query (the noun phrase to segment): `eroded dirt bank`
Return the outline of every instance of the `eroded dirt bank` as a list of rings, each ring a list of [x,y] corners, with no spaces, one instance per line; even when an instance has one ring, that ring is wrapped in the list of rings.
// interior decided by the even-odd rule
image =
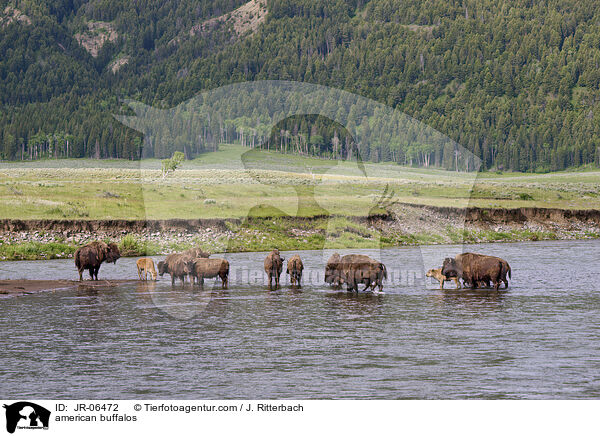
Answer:
[[[435,220],[443,222],[449,220],[454,223],[464,221],[467,226],[476,226],[487,227],[497,225],[518,225],[535,224],[549,228],[572,230],[582,227],[600,228],[600,210],[569,210],[546,208],[520,208],[512,209],[490,208],[460,208],[407,204],[401,204],[395,209],[393,214],[368,217],[347,217],[353,221],[368,224],[378,220],[392,221],[396,218],[413,218],[417,221],[423,221],[435,227]],[[52,220],[28,220],[0,219],[0,234],[38,231],[77,233],[94,232],[117,236],[122,233],[167,232],[193,232],[204,229],[210,229],[221,232],[230,229],[227,223],[238,225],[243,221],[239,219],[180,219],[158,220]],[[286,220],[301,222],[303,227],[311,220],[329,218],[325,216],[318,216],[313,218],[299,217],[287,217]],[[273,219],[269,217],[249,219],[252,221]]]

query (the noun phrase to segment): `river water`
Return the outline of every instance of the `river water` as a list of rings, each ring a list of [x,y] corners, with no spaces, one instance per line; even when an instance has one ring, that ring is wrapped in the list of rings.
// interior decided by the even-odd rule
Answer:
[[[510,262],[513,273],[509,290],[441,290],[423,278],[423,269],[438,266],[446,255],[454,254],[463,247],[451,246],[391,249],[376,253],[360,249],[384,260],[391,275],[382,294],[349,294],[331,289],[322,283],[322,268],[329,253],[300,252],[307,269],[302,290],[293,290],[285,283],[279,291],[268,292],[262,274],[263,253],[227,254],[232,267],[230,288],[224,292],[208,280],[204,290],[178,285],[173,288],[167,276],[154,283],[134,283],[97,289],[60,290],[0,300],[0,317],[3,326],[0,341],[0,398],[102,399],[164,398],[175,399],[310,399],[323,398],[372,399],[501,399],[598,398],[600,394],[600,289],[597,281],[600,257],[600,241],[559,241],[504,244],[482,244],[464,249],[502,256]],[[0,262],[0,278],[77,279],[72,259],[35,262]],[[137,278],[133,259],[122,259],[115,265],[102,265],[99,278]]]

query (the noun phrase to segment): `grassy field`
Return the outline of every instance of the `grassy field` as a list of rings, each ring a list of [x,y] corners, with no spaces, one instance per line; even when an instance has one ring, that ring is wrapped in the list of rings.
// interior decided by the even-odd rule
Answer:
[[[552,239],[599,238],[598,227],[584,222],[556,227],[553,222],[503,225],[483,222],[466,226],[460,218],[403,204],[462,207],[505,208],[521,207],[575,209],[600,209],[600,171],[593,170],[544,174],[498,173],[461,173],[432,169],[409,168],[388,164],[342,162],[247,149],[234,145],[222,145],[220,150],[186,162],[174,174],[162,179],[159,160],[130,161],[112,160],[52,160],[18,163],[0,163],[0,219],[72,219],[76,220],[204,218],[233,219],[226,222],[224,230],[197,229],[190,234],[171,232],[100,235],[93,232],[76,232],[66,236],[60,231],[38,232],[35,226],[27,232],[9,232],[0,236],[0,260],[70,258],[77,247],[93,239],[102,238],[118,241],[124,256],[168,253],[197,245],[211,252],[264,251],[277,247],[284,250],[334,248],[370,248],[443,243],[478,242],[499,242]],[[391,213],[393,220],[375,225],[357,217]]]
[[[164,179],[160,176],[160,160],[131,161],[57,160],[0,164],[0,218],[26,219],[123,219],[214,218],[242,218],[246,216],[311,216],[329,213],[350,216],[363,216],[389,209],[391,201],[416,204],[465,207],[470,206],[501,208],[528,207],[553,207],[567,209],[600,209],[600,171],[565,172],[548,174],[492,173],[458,173],[439,170],[407,168],[396,165],[365,163],[362,168],[354,162],[341,162],[246,149],[235,145],[222,145],[220,150],[186,162],[173,174]]]

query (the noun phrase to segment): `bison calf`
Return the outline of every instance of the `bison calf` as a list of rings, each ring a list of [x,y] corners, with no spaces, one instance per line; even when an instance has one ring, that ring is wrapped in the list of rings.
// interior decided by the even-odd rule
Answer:
[[[444,289],[444,282],[453,280],[456,284],[456,288],[459,289],[461,288],[460,281],[459,283],[458,277],[447,277],[442,274],[442,268],[437,268],[439,269],[430,269],[426,274],[427,277],[432,277],[439,281],[440,285],[440,289]]]
[[[136,263],[138,274],[140,280],[146,280],[149,273],[151,277],[154,282],[157,278],[157,274],[153,260],[149,258],[141,258],[136,261]]]
[[[290,281],[292,286],[296,286],[301,287],[300,283],[303,271],[303,264],[301,259],[299,255],[293,255],[288,261],[287,265],[287,269],[286,273],[290,276]]]

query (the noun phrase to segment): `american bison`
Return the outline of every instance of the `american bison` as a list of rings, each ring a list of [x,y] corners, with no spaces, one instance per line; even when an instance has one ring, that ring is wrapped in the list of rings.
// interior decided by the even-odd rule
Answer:
[[[359,292],[358,285],[363,283],[365,286],[364,290],[371,288],[372,291],[378,285],[380,293],[383,289],[383,279],[387,279],[387,271],[384,264],[365,255],[346,255],[341,258],[339,266],[341,282],[346,283],[347,290]]]
[[[338,253],[334,253],[328,260],[325,269],[325,282],[335,287],[339,287],[342,283],[341,271],[340,266],[341,261],[341,257]]]
[[[227,290],[228,283],[229,267],[229,263],[226,259],[214,258],[210,259],[204,258],[195,258],[188,262],[188,267],[192,274],[196,279],[199,285],[203,287],[204,278],[210,278],[219,277],[222,282],[222,288]]]
[[[199,248],[190,248],[192,249],[185,250],[182,254],[186,255],[192,258],[192,259],[199,258],[208,258],[210,257],[210,253],[206,252]]]
[[[172,283],[173,286],[175,283],[175,279],[180,279],[184,285],[185,281],[185,277],[191,273],[188,264],[190,260],[190,256],[178,253],[167,255],[164,261],[160,261],[158,264],[158,272],[161,277],[166,273],[170,274]]]
[[[456,284],[456,288],[460,290],[461,286],[458,277],[447,277],[442,274],[442,268],[437,268],[439,269],[430,269],[426,274],[427,277],[432,277],[439,281],[440,285],[440,289],[444,289],[444,282],[453,280]]]
[[[503,282],[508,286],[508,281],[505,276],[511,276],[510,267],[506,261],[497,257],[471,253],[458,254],[454,259],[446,258],[443,265],[442,274],[447,277],[454,277],[461,278],[466,286],[474,288],[479,285],[492,283],[495,290],[498,290],[500,283]]]
[[[509,284],[508,282],[508,278],[512,278],[512,275],[510,266],[507,261],[501,258],[495,257],[501,262],[502,266],[502,275],[501,279],[504,283],[505,284],[505,288],[508,288]],[[491,256],[489,257],[493,257],[495,256]]]
[[[274,278],[275,284],[275,289],[279,288],[279,280],[282,270],[283,261],[286,259],[280,256],[279,250],[275,249],[264,259],[264,269],[268,276],[269,282],[269,289],[272,290],[272,282]]]
[[[75,264],[79,273],[79,280],[83,281],[82,274],[85,269],[89,270],[90,278],[97,281],[98,279],[98,272],[101,264],[105,261],[108,263],[115,263],[120,257],[120,252],[116,243],[107,243],[100,241],[95,241],[77,249],[74,256],[75,260]]]
[[[136,261],[136,263],[138,274],[140,280],[146,280],[149,273],[152,280],[157,280],[157,274],[153,260],[149,258],[141,258]]]
[[[290,281],[292,286],[296,286],[296,284],[299,288],[304,267],[301,259],[299,255],[293,255],[288,261],[287,265],[287,269],[286,273],[290,276]]]

